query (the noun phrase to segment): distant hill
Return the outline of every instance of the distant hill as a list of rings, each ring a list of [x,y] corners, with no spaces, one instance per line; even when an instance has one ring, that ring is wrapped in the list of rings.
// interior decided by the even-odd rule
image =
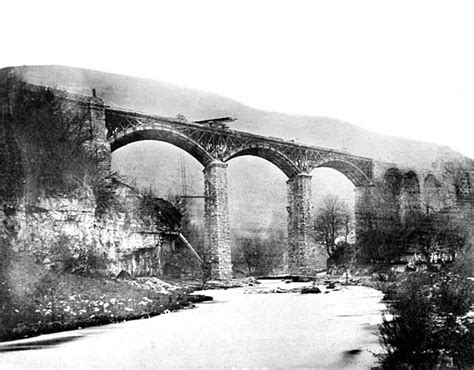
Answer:
[[[8,68],[28,82],[57,88],[90,96],[92,88],[95,88],[99,97],[103,98],[106,104],[172,117],[181,114],[192,120],[226,116],[232,116],[239,119],[231,126],[236,129],[266,135],[292,139],[309,144],[336,149],[341,149],[344,140],[347,150],[354,154],[371,157],[380,160],[418,166],[428,166],[440,157],[458,157],[459,154],[444,146],[411,140],[380,135],[336,119],[324,117],[301,116],[258,110],[219,95],[180,87],[164,82],[63,66],[24,66]]]
[[[333,118],[301,116],[258,110],[219,95],[180,87],[164,82],[63,66],[22,66],[1,69],[0,73],[12,73],[30,83],[57,88],[76,93],[90,95],[93,87],[106,104],[171,117],[182,114],[191,120],[228,116],[237,117],[237,121],[232,124],[233,129],[288,139],[307,144],[336,149],[341,149],[344,141],[346,149],[351,153],[408,166],[427,167],[440,158],[449,159],[462,158],[460,154],[447,147],[429,143],[381,135]],[[248,230],[253,228],[286,227],[286,190],[285,177],[279,170],[260,159],[250,159],[243,157],[231,161],[229,172],[231,211],[231,220],[236,230]],[[141,186],[152,187],[163,196],[169,193],[180,193],[182,189],[181,151],[168,145],[147,142],[128,146],[114,153],[113,166]],[[315,203],[319,202],[325,193],[338,192],[353,203],[352,185],[338,174],[334,175],[330,170],[324,176],[324,180],[315,178]],[[202,168],[192,157],[184,156],[188,194],[202,194]]]

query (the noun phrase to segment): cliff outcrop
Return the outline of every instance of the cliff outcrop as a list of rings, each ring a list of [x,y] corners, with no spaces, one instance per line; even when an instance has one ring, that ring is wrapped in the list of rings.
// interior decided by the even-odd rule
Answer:
[[[92,96],[90,98],[63,93],[50,89],[25,84],[11,77],[0,80],[0,161],[2,168],[0,179],[0,204],[2,211],[2,223],[8,226],[10,248],[17,253],[25,253],[34,256],[35,261],[50,268],[73,272],[85,269],[108,271],[114,274],[124,270],[133,275],[160,275],[163,269],[160,257],[164,246],[171,244],[164,235],[176,228],[178,224],[165,224],[162,217],[158,217],[159,207],[147,207],[149,197],[122,183],[110,169],[110,151],[105,139],[105,127],[100,109],[100,100]]]

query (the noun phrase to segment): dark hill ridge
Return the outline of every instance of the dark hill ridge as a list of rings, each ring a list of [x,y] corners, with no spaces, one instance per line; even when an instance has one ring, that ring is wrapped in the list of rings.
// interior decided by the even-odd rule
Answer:
[[[428,167],[439,158],[458,158],[462,156],[445,146],[411,140],[380,135],[336,119],[324,117],[299,116],[259,110],[249,107],[230,99],[215,94],[189,89],[158,81],[77,68],[58,66],[22,66],[5,68],[1,72],[10,72],[30,83],[52,87],[90,96],[92,88],[95,88],[99,97],[103,98],[106,104],[166,116],[174,117],[178,114],[184,114],[187,118],[194,120],[226,116],[232,116],[239,119],[231,125],[234,129],[287,139],[293,139],[302,143],[336,149],[341,149],[344,141],[346,148],[351,153],[384,161],[393,162],[402,165]]]

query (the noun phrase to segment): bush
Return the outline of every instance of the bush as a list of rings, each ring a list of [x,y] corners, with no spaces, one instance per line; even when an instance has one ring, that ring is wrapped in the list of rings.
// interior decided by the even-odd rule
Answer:
[[[441,213],[424,214],[413,212],[405,221],[403,225],[396,222],[387,222],[373,225],[369,228],[366,228],[358,234],[358,262],[362,264],[369,264],[381,266],[388,266],[392,263],[401,261],[404,257],[415,253],[421,254],[429,265],[432,254],[442,254],[450,257],[454,261],[456,256],[463,256],[469,248],[467,231],[452,215]]]
[[[107,266],[107,261],[105,257],[101,256],[91,248],[81,249],[76,256],[71,256],[64,261],[63,267],[62,271],[66,273],[76,274],[81,275],[92,275],[100,271],[104,271]]]
[[[434,273],[421,272],[411,274],[398,284],[394,283],[390,291],[393,302],[384,317],[380,329],[380,337],[382,345],[387,353],[381,356],[384,368],[421,368],[452,367],[463,368],[474,365],[473,350],[473,333],[467,321],[463,316],[468,312],[472,301],[472,283],[463,277],[447,272]]]
[[[232,251],[232,260],[235,269],[242,271],[248,270],[248,275],[255,276],[267,275],[271,273],[282,264],[285,245],[283,236],[277,232],[263,233],[254,232],[246,236],[236,238],[235,247]]]

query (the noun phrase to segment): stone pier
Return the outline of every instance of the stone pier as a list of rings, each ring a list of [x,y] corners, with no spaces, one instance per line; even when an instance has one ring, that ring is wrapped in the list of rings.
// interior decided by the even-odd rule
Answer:
[[[208,279],[215,279],[226,280],[232,278],[231,254],[230,241],[229,215],[227,177],[227,164],[216,160],[207,165],[204,171],[205,191],[205,212],[204,261],[207,268],[206,273]]]
[[[289,273],[293,275],[305,275],[313,273],[314,267],[310,257],[314,248],[313,233],[312,203],[311,176],[307,174],[300,174],[291,178],[287,181],[288,187],[288,261]]]
[[[356,237],[360,235],[364,232],[375,227],[378,221],[378,219],[375,201],[376,191],[375,186],[368,185],[366,186],[358,186],[354,189],[355,193],[355,223]]]

